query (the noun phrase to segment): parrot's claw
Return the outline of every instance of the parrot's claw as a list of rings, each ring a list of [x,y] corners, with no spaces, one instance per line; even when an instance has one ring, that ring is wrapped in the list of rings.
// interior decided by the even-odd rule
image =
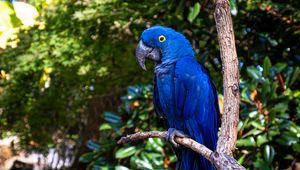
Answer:
[[[174,147],[179,148],[180,146],[179,144],[175,142],[175,137],[190,137],[187,135],[182,131],[178,130],[174,128],[169,128],[167,132],[167,135],[166,140],[170,142]]]

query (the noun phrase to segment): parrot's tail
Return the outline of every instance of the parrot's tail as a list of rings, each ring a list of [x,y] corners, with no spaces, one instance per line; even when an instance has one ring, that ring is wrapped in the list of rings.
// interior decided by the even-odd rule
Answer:
[[[178,160],[176,166],[176,170],[214,170],[214,168],[212,164],[209,161],[199,154],[191,150],[186,148],[181,148],[183,149],[178,149],[175,151],[177,155]]]

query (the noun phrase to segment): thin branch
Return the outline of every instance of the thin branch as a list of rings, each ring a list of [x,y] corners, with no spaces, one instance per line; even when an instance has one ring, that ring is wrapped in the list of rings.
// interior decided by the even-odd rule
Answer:
[[[237,55],[236,51],[234,34],[230,8],[228,0],[216,0],[214,16],[216,24],[218,35],[218,40],[220,47],[220,51],[222,63],[223,73],[224,104],[224,112],[222,116],[222,122],[221,127],[220,134],[217,146],[217,152],[224,153],[231,156],[234,150],[237,138],[237,126],[239,118],[239,104],[240,100],[239,85],[239,68]]]
[[[196,152],[202,155],[212,163],[217,169],[222,170],[234,169],[239,170],[245,170],[244,166],[239,165],[235,159],[225,154],[221,153],[213,152],[205,146],[201,144],[190,138],[187,138],[175,137],[175,141],[183,146],[184,146],[191,149]],[[121,144],[122,144],[135,141],[142,140],[150,138],[159,138],[166,139],[167,135],[166,131],[163,132],[159,131],[151,131],[147,132],[138,132],[134,134],[128,135],[124,137],[123,137],[116,143]]]
[[[166,131],[162,132],[158,131],[150,131],[148,132],[138,132],[134,134],[128,135],[124,137],[121,138],[117,143],[119,144],[126,143],[134,141],[141,140],[149,138],[155,138],[153,137],[159,138],[166,139],[167,135],[167,133]],[[188,148],[190,148],[196,152],[202,155],[207,159],[210,160],[210,156],[212,152],[212,151],[203,145],[197,142],[190,138],[185,138],[175,137],[175,141],[180,144]]]

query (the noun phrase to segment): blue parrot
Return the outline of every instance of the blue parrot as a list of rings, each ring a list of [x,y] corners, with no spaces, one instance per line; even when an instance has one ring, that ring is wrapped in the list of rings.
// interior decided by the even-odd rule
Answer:
[[[154,73],[154,85],[153,100],[156,113],[163,118],[168,130],[168,135],[167,140],[172,144],[178,159],[175,169],[184,170],[214,170],[213,165],[201,155],[187,148],[181,147],[174,140],[175,136],[184,137],[190,137],[214,151],[218,140],[218,127],[220,123],[220,115],[216,88],[206,69],[195,59],[193,49],[189,41],[180,33],[170,28],[162,26],[155,26],[145,30],[141,35],[141,39],[138,44],[136,50],[136,57],[139,65],[146,71],[145,59],[150,59],[156,62]]]

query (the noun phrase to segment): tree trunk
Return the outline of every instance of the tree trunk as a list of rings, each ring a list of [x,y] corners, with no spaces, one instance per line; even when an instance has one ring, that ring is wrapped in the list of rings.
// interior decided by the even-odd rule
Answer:
[[[222,121],[220,134],[217,146],[217,152],[224,153],[231,156],[234,150],[237,138],[237,126],[239,118],[239,104],[240,100],[239,85],[239,65],[236,51],[234,34],[232,21],[229,4],[228,0],[216,0],[214,15],[215,20],[218,34],[218,39],[220,47],[220,51],[222,63],[223,80],[224,98],[224,112],[222,116]]]

